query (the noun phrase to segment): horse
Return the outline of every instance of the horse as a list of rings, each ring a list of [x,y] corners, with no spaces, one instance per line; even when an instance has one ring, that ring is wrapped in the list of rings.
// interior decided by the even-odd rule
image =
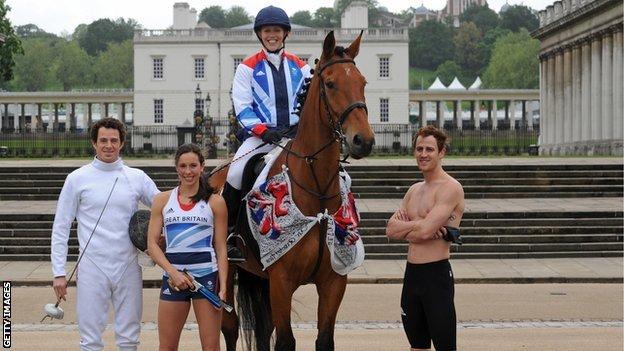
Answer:
[[[284,164],[289,168],[292,184],[292,198],[302,213],[307,216],[315,216],[320,212],[334,213],[341,205],[338,174],[340,165],[341,143],[345,144],[349,156],[358,159],[369,155],[374,144],[374,134],[368,122],[368,113],[364,96],[365,79],[356,66],[354,60],[358,54],[363,31],[347,48],[336,46],[333,30],[324,38],[322,54],[316,65],[301,112],[297,134],[275,161],[269,173],[269,177],[281,171]],[[346,288],[347,277],[336,273],[331,266],[328,248],[324,241],[328,222],[324,220],[317,224],[288,252],[264,271],[257,256],[247,247],[247,261],[229,269],[227,301],[232,305],[234,298],[233,284],[235,271],[238,275],[237,305],[242,322],[247,349],[270,350],[272,333],[275,329],[275,351],[295,350],[296,343],[291,326],[291,302],[293,294],[299,286],[311,283],[316,284],[318,295],[318,333],[315,345],[317,350],[334,350],[334,330],[337,313]],[[224,314],[222,328],[228,351],[235,350],[240,323],[236,313]],[[209,180],[216,190],[223,186],[225,179],[225,168]],[[253,332],[248,331],[249,326],[253,326]],[[246,215],[238,218],[246,220]]]

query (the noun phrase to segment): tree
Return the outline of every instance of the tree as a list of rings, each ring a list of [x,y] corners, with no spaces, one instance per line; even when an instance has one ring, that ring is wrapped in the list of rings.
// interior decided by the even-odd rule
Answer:
[[[133,88],[133,47],[132,40],[130,39],[120,43],[113,43],[109,44],[107,50],[101,53],[97,58],[94,65],[95,77],[95,82],[98,87],[103,88]]]
[[[334,18],[335,14],[334,8],[330,7],[319,7],[315,12],[313,22],[315,27],[323,28],[327,28],[334,27],[336,22]]]
[[[501,27],[497,27],[491,29],[487,31],[483,37],[482,41],[479,43],[479,47],[482,54],[483,60],[484,58],[483,65],[485,68],[489,63],[491,58],[492,50],[496,41],[500,38],[512,32],[506,29],[502,29]]]
[[[522,28],[526,28],[529,32],[533,31],[539,27],[539,20],[536,15],[532,12],[530,8],[522,5],[514,5],[516,6],[511,6],[505,11],[501,13],[501,27],[509,30],[515,32]]]
[[[485,72],[483,82],[485,87],[489,88],[524,89],[535,89],[539,88],[539,50],[540,42],[532,38],[527,30],[523,28],[518,33],[511,33],[501,38],[495,43],[490,63]]]
[[[79,44],[82,40],[85,40],[83,38],[86,34],[87,29],[88,25],[83,23],[84,24],[79,24],[74,30],[72,34],[72,40],[76,40]]]
[[[59,89],[60,83],[56,77],[56,66],[49,63],[54,62],[54,57],[50,39],[46,38],[32,38],[23,41],[24,54],[16,57],[15,70],[15,77],[10,83],[10,89],[16,91],[39,91]]]
[[[226,14],[225,10],[220,6],[214,5],[209,7],[202,10],[199,16],[199,21],[202,21],[206,23],[212,28],[225,28],[226,19],[225,21]]]
[[[7,15],[11,8],[5,4],[5,0],[0,0],[0,81],[3,85],[13,78],[13,71],[16,61],[16,56],[24,53],[20,39],[17,36]]]
[[[462,71],[459,65],[457,65],[454,61],[448,60],[443,63],[439,65],[435,72],[435,75],[440,78],[443,83],[448,86],[452,81],[456,77],[462,77]]]
[[[18,37],[25,39],[25,38],[42,37],[57,37],[54,34],[46,32],[34,24],[28,24],[15,27],[15,32]]]
[[[409,62],[411,67],[420,67],[430,69],[434,69],[443,62],[452,59],[453,55],[453,42],[452,29],[446,24],[433,20],[428,20],[422,22],[418,27],[409,29]]]
[[[455,62],[459,64],[464,69],[474,72],[483,67],[483,56],[482,47],[479,45],[482,40],[481,33],[474,23],[468,22],[461,25],[454,37],[455,55]]]
[[[107,18],[103,18],[95,21],[88,25],[84,34],[85,35],[78,38],[80,46],[91,56],[96,56],[98,53],[106,50],[109,43],[119,43],[132,38],[134,34],[134,30],[140,27],[138,23],[135,20],[131,19],[126,20],[122,18],[118,18],[115,22]]]
[[[309,27],[313,27],[313,23],[312,16],[309,11],[305,10],[306,11],[298,11],[294,13],[291,17],[291,22],[300,25]]]
[[[225,18],[225,27],[230,28],[250,23],[251,21],[250,17],[244,8],[240,6],[236,5],[230,8],[227,12]]]
[[[497,13],[489,8],[487,4],[482,6],[476,5],[473,4],[467,7],[465,11],[461,14],[459,18],[461,23],[473,22],[481,32],[482,35],[489,30],[498,26],[499,24],[499,18]]]
[[[62,42],[56,47],[56,74],[58,81],[62,84],[63,90],[68,91],[75,88],[85,87],[89,87],[93,85],[93,81],[92,58],[80,47],[76,41]]]

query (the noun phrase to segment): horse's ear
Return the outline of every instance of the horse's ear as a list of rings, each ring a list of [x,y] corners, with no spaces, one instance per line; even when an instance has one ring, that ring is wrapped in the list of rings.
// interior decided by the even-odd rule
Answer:
[[[332,57],[333,57],[335,45],[335,41],[334,32],[330,31],[324,40],[322,57],[324,60],[328,60]]]
[[[353,59],[358,55],[361,41],[362,33],[363,35],[363,29],[358,36],[350,45],[345,51],[349,56]]]

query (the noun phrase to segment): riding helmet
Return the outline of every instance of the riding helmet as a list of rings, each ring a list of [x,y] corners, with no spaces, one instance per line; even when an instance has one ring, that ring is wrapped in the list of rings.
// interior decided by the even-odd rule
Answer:
[[[276,25],[282,27],[286,31],[290,31],[291,29],[290,19],[284,10],[278,7],[273,6],[269,6],[260,10],[257,15],[255,19],[254,26],[254,31],[257,32],[264,26],[271,25]]]

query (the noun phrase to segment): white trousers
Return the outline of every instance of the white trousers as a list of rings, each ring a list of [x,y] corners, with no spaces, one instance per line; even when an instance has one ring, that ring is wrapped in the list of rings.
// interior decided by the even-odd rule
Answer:
[[[237,160],[230,165],[227,177],[227,181],[230,185],[238,190],[240,190],[242,186],[242,179],[244,168],[251,157],[259,153],[268,153],[276,147],[272,144],[267,144],[251,152],[250,151],[262,144],[263,142],[260,138],[253,136],[245,140],[238,149],[233,159],[233,160]],[[250,153],[243,157],[241,156],[249,152]]]
[[[114,324],[117,348],[121,351],[136,351],[139,343],[140,327],[142,308],[142,274],[136,259],[128,265],[125,271],[116,283],[112,281],[91,261],[86,256],[79,264],[77,280],[77,318],[80,335],[80,346],[82,351],[102,350],[104,346],[102,336],[107,324],[109,308],[111,301],[114,309]]]

